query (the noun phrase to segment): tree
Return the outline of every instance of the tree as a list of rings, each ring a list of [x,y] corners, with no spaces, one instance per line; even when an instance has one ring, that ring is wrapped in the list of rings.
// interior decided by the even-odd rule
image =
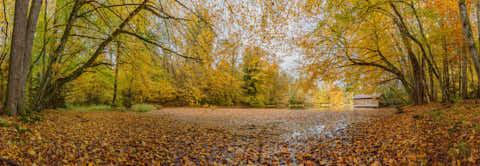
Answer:
[[[466,44],[467,44],[467,52],[472,60],[473,61],[473,65],[476,71],[477,75],[477,83],[479,87],[480,85],[480,59],[478,54],[476,45],[472,30],[471,25],[468,14],[468,11],[465,2],[465,0],[459,0],[458,2],[460,18],[461,18],[463,36]],[[480,86],[477,90],[477,97],[480,97]],[[480,42],[480,38],[479,36],[479,40]]]
[[[145,43],[161,48],[163,52],[170,53],[184,58],[188,58],[170,48],[163,43],[144,35],[149,34],[141,31],[150,20],[145,17],[151,17],[179,22],[186,21],[184,19],[173,16],[163,8],[156,7],[165,5],[161,2],[144,0],[140,3],[134,1],[130,3],[122,1],[101,2],[95,1],[72,0],[74,2],[65,4],[57,8],[70,9],[67,13],[68,17],[61,17],[58,21],[63,21],[61,35],[57,43],[52,43],[53,50],[50,54],[48,62],[46,65],[46,71],[40,73],[40,83],[35,89],[33,103],[36,110],[40,110],[46,108],[55,108],[62,105],[60,101],[56,101],[56,96],[61,96],[62,89],[65,85],[78,78],[89,69],[106,64],[100,60],[104,53],[105,49],[120,36],[127,36],[131,39],[136,39]],[[78,46],[77,47],[67,48],[67,44]],[[70,38],[80,38],[80,40],[75,41]],[[89,47],[95,47],[94,51],[90,51]],[[66,58],[71,56],[71,54],[75,54],[74,58]],[[66,59],[73,60],[65,64]],[[109,17],[113,19],[105,20],[104,17]],[[174,4],[180,4],[177,0]],[[132,23],[138,25],[133,27]],[[89,26],[80,26],[84,24]]]
[[[8,79],[6,108],[9,115],[25,114],[25,105],[27,77],[29,71],[35,32],[38,18],[42,3],[42,0],[32,0],[31,5],[26,1],[17,0],[15,3],[14,26],[13,31],[11,48]]]
[[[440,91],[444,102],[451,101],[455,93],[461,91],[460,97],[467,98],[471,88],[466,83],[475,78],[469,77],[468,67],[461,55],[462,45],[457,36],[462,33],[458,32],[457,12],[452,6],[457,0],[433,1],[425,2],[409,0],[392,1],[388,0],[365,1],[349,0],[341,0],[324,3],[308,2],[313,4],[308,10],[314,14],[322,14],[322,19],[312,34],[306,35],[304,40],[299,43],[304,49],[306,55],[303,67],[306,72],[313,80],[320,78],[324,81],[334,81],[341,80],[347,82],[362,80],[362,85],[388,86],[387,82],[398,81],[408,93],[410,100],[413,104],[423,104],[436,100]],[[467,44],[471,46],[469,54],[476,54],[472,31],[468,30],[468,26],[464,26],[465,34],[471,38]],[[463,21],[468,21],[468,13],[463,12],[464,17]]]

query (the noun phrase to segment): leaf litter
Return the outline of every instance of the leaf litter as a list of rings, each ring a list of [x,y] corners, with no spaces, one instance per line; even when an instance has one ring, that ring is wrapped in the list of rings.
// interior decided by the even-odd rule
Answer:
[[[479,162],[480,114],[476,106],[456,106],[448,108],[437,106],[409,107],[407,112],[402,114],[394,114],[392,110],[321,111],[305,110],[259,109],[214,109],[192,108],[167,108],[149,113],[94,111],[85,112],[79,111],[46,111],[40,121],[34,124],[22,123],[11,117],[0,117],[7,127],[0,127],[1,138],[0,145],[0,154],[1,162],[12,161],[21,165],[249,165],[420,165],[424,164],[431,165],[474,165]]]

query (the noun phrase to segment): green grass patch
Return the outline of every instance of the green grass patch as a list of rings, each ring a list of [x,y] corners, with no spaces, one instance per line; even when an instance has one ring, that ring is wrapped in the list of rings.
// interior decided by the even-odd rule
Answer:
[[[134,111],[139,112],[149,112],[153,110],[154,110],[158,109],[153,105],[147,104],[135,104],[137,105],[133,105],[131,109]]]
[[[119,111],[123,112],[125,111],[144,112],[148,112],[154,110],[158,109],[157,108],[155,105],[147,104],[135,104],[137,105],[133,105],[130,109],[123,107],[113,107],[109,105],[67,105],[67,108],[58,109],[61,110],[82,111]]]
[[[111,106],[107,105],[67,105],[67,108],[63,109],[64,110],[69,110],[86,111],[109,111],[114,109]]]

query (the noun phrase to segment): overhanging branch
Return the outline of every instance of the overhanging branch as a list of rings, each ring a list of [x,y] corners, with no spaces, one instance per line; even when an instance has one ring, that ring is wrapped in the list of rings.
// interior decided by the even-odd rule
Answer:
[[[194,57],[186,56],[170,49],[163,45],[158,42],[151,40],[148,39],[137,34],[136,33],[124,30],[123,30],[120,32],[137,38],[138,39],[143,41],[161,48],[163,50],[172,53],[176,55],[187,59],[200,60],[201,60],[200,58],[196,57]]]

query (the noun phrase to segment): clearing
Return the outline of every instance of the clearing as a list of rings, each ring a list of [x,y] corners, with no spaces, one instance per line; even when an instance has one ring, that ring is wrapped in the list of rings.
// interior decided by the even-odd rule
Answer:
[[[23,123],[9,117],[1,117],[5,127],[0,127],[1,138],[0,143],[0,157],[4,161],[10,161],[24,165],[60,165],[64,164],[83,165],[215,165],[243,165],[250,164],[273,165],[303,164],[308,165],[341,165],[350,163],[363,164],[428,164],[457,162],[461,164],[471,164],[479,162],[478,149],[479,140],[478,111],[478,107],[463,107],[455,108],[456,112],[463,120],[458,123],[449,123],[454,117],[446,108],[424,109],[414,107],[401,114],[396,114],[391,110],[324,111],[275,109],[243,109],[225,108],[219,109],[197,108],[166,108],[146,113],[102,111],[46,111],[41,120],[34,124]]]

